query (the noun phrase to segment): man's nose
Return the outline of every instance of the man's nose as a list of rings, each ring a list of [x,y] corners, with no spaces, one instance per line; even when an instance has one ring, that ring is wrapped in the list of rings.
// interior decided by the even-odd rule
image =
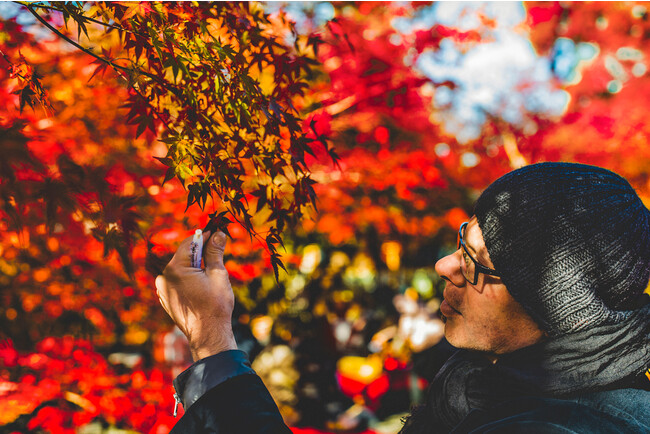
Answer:
[[[438,260],[435,265],[435,270],[441,278],[447,280],[457,287],[460,287],[464,285],[466,281],[460,268],[460,250],[458,250],[453,253],[446,256]]]

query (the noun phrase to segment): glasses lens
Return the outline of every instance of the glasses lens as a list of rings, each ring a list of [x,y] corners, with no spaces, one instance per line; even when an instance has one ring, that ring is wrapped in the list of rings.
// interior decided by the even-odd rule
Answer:
[[[474,262],[465,248],[463,238],[465,229],[468,223],[464,223],[460,228],[458,234],[457,244],[457,248],[461,250],[462,256],[461,271],[467,281],[475,285],[476,271],[476,267]]]
[[[463,274],[467,281],[473,284],[475,283],[475,279],[476,269],[474,261],[470,257],[467,251],[463,247],[462,250],[463,262],[461,268]]]

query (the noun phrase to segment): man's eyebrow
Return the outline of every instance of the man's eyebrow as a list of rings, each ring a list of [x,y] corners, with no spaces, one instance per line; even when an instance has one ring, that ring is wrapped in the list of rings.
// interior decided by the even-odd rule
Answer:
[[[467,228],[466,226],[464,232],[462,235],[462,240],[467,249],[471,251],[472,253],[476,254],[476,249],[470,244],[467,236],[468,232]]]
[[[487,250],[485,246],[483,246],[483,248],[478,250],[473,247],[465,238],[464,241],[465,245],[470,252],[475,256],[477,260],[483,264],[485,263],[488,258],[487,257]]]
[[[466,247],[470,252],[476,255],[477,254],[478,254],[476,249],[470,244],[469,244],[467,240],[463,240]]]
[[[481,254],[480,253],[476,251],[477,250],[465,241],[465,247],[467,247],[467,249],[472,255],[475,259],[481,263],[483,263],[482,259],[483,259]]]

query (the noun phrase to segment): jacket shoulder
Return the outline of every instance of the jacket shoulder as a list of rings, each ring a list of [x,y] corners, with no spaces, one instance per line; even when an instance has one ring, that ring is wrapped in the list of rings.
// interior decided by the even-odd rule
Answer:
[[[588,406],[606,414],[626,420],[644,427],[645,432],[650,432],[650,391],[638,389],[619,389],[609,391],[599,392],[588,394],[575,399],[576,402]]]
[[[648,392],[638,393],[630,391],[624,394],[604,392],[570,400],[532,397],[510,401],[486,411],[473,411],[452,431],[455,433],[517,433],[521,432],[534,433],[646,433],[650,431]],[[624,395],[628,400],[622,403],[615,402]],[[639,399],[639,403],[632,403],[633,397]]]

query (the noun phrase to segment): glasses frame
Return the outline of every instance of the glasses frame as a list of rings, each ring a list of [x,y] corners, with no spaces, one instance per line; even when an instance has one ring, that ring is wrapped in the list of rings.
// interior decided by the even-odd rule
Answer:
[[[462,248],[474,264],[475,268],[473,281],[470,281],[465,274],[461,272],[466,281],[472,284],[472,285],[476,285],[478,281],[478,277],[480,273],[492,276],[499,277],[499,273],[497,271],[479,263],[476,259],[473,258],[468,249],[464,241],[464,231],[469,222],[465,222],[459,227],[458,238],[458,244],[457,248],[460,249]]]

